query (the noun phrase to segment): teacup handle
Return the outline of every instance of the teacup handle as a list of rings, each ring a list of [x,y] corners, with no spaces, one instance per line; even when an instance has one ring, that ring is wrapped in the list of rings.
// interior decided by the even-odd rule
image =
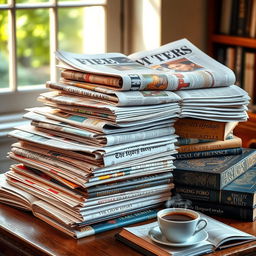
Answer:
[[[193,235],[194,235],[205,228],[207,225],[207,220],[205,218],[201,218],[198,222],[197,224],[197,228],[194,233]],[[198,226],[201,224],[199,223],[204,223],[203,226],[202,226],[198,228]]]

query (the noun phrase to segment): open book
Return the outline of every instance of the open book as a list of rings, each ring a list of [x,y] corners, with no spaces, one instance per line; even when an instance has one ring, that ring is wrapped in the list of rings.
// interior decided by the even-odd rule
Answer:
[[[156,221],[148,224],[132,227],[127,228],[123,228],[121,232],[115,236],[116,238],[121,241],[146,255],[151,255],[166,256],[170,255],[177,256],[188,256],[201,255],[205,253],[209,253],[214,251],[217,249],[222,249],[233,246],[248,242],[256,239],[256,237],[252,235],[239,230],[214,219],[201,213],[202,217],[207,218],[208,224],[205,230],[208,234],[208,239],[201,242],[191,246],[183,247],[174,247],[163,245],[157,243],[152,241],[149,235],[150,230],[158,225]]]

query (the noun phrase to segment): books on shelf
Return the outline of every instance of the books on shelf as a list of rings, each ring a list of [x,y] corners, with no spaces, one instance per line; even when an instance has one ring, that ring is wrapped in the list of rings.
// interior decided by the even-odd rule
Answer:
[[[245,52],[244,61],[244,76],[243,85],[244,91],[245,89],[250,97],[251,97],[252,101],[255,101],[254,98],[256,95],[254,95],[254,89],[256,82],[255,67],[256,69],[256,53],[251,51],[247,51]],[[251,102],[254,103],[256,102]]]
[[[220,21],[220,33],[223,34],[229,34],[230,31],[231,19],[230,20],[232,9],[232,0],[222,0],[221,12]]]
[[[250,15],[251,19],[250,20],[249,37],[254,38],[256,37],[256,0],[252,0],[251,3],[252,1],[251,6],[252,4],[251,9],[251,17]]]
[[[201,255],[207,253],[213,252],[218,249],[222,249],[234,246],[240,244],[255,240],[256,238],[253,234],[249,234],[241,231],[225,224],[210,217],[204,214],[200,214],[209,221],[208,222],[206,229],[209,235],[207,240],[201,242],[193,246],[185,247],[171,247],[162,245],[152,241],[149,236],[150,229],[158,225],[157,222],[154,222],[147,224],[124,228],[116,236],[117,239],[145,255],[171,256],[169,255],[178,256],[190,256]]]
[[[256,22],[255,17],[255,9],[254,5],[255,5],[254,0],[249,1],[247,0],[222,0],[220,7],[221,16],[219,27],[218,29],[221,34],[238,36],[249,37],[255,38],[255,26]]]

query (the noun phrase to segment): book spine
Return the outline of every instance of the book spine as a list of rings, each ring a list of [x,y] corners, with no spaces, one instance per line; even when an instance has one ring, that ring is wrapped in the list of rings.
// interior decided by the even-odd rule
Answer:
[[[246,22],[247,6],[248,0],[239,0],[238,7],[238,15],[237,26],[237,30],[236,34],[239,36],[244,36],[245,34],[245,26]]]
[[[133,242],[117,233],[115,236],[116,239],[121,242],[135,250],[142,254],[146,256],[157,256],[160,254],[154,253]]]
[[[255,52],[247,51],[246,50],[244,57],[244,71],[243,84],[243,88],[248,94],[251,98],[253,100],[254,100],[253,89],[254,91],[254,86],[255,80],[254,82],[254,77],[255,71],[254,73],[256,63],[255,56],[256,56]]]
[[[76,238],[80,238],[88,236],[93,235],[107,231],[118,228],[133,224],[151,219],[155,218],[157,214],[157,209],[152,209],[150,210],[144,211],[125,216],[107,221],[102,223],[96,224],[89,226],[81,227],[80,230],[75,232],[76,234]]]
[[[239,6],[239,0],[233,0],[232,3],[231,19],[230,30],[230,35],[236,35],[237,30],[238,14],[239,8],[238,10]]]
[[[175,189],[175,193],[180,195],[182,198],[191,200],[202,201],[214,202],[222,204],[229,205],[245,207],[253,207],[254,205],[254,194],[252,193],[241,192],[237,191],[221,190],[212,190],[204,188],[193,187],[189,186],[184,186],[177,184],[176,183]]]
[[[251,19],[253,11],[252,10],[253,4],[253,0],[247,0],[246,3],[246,13],[245,22],[244,35],[242,36],[247,37],[251,36],[250,35],[250,33]]]
[[[220,189],[222,188],[233,181],[236,178],[242,174],[246,171],[256,163],[256,151],[255,151],[251,153],[237,163],[233,165],[225,171],[220,174]]]
[[[174,125],[175,130],[177,135],[183,138],[194,138],[206,140],[224,140],[225,130],[225,123],[221,122],[208,121],[204,120],[197,119],[190,119],[184,118],[176,121]]]
[[[235,48],[236,47],[228,46],[226,50],[226,58],[225,65],[231,69],[234,70],[235,68]]]
[[[178,137],[177,140],[178,141],[174,144],[178,146],[187,145],[198,143],[204,143],[213,141],[211,140],[206,140],[198,139],[188,138],[184,138]]]
[[[236,80],[236,85],[239,85],[237,86],[242,87],[243,75],[243,66],[244,52],[243,47],[236,47],[236,55],[235,68],[234,72],[235,70]]]
[[[238,220],[250,221],[254,221],[256,218],[256,209],[243,207],[234,206],[219,204],[216,203],[214,204],[208,202],[196,201],[192,201],[192,205],[188,207],[193,210],[202,212],[209,215],[214,215],[222,217],[240,219]]]
[[[226,149],[233,148],[242,147],[242,141],[240,138],[236,137],[236,138],[228,140],[220,141],[209,142],[205,143],[201,143],[188,145],[180,146],[177,150],[179,153],[188,152],[205,151],[221,149]]]
[[[236,155],[242,153],[242,148],[239,147],[237,148],[222,149],[216,150],[202,151],[192,152],[178,153],[174,155],[173,156],[177,159],[187,159],[202,158],[216,156]]]
[[[219,32],[222,34],[224,34],[228,35],[230,32],[231,14],[232,8],[232,0],[222,0],[221,3],[221,12],[220,19]]]

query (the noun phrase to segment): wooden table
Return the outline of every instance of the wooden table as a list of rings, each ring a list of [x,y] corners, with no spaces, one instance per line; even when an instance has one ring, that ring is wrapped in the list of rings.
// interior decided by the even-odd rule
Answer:
[[[124,256],[135,256],[142,255],[118,241],[115,240],[114,235],[121,230],[117,229],[93,236],[77,240],[70,237],[53,228],[42,221],[36,218],[30,213],[24,212],[11,207],[0,204],[0,255],[9,256],[27,256],[31,255],[36,256],[44,255],[91,256],[107,256],[111,255]],[[249,256],[256,255],[256,242],[251,242],[242,245],[213,253],[207,255],[234,255],[238,256],[243,255]],[[256,222],[240,222],[235,220],[219,219],[230,225],[252,234],[256,234]]]

